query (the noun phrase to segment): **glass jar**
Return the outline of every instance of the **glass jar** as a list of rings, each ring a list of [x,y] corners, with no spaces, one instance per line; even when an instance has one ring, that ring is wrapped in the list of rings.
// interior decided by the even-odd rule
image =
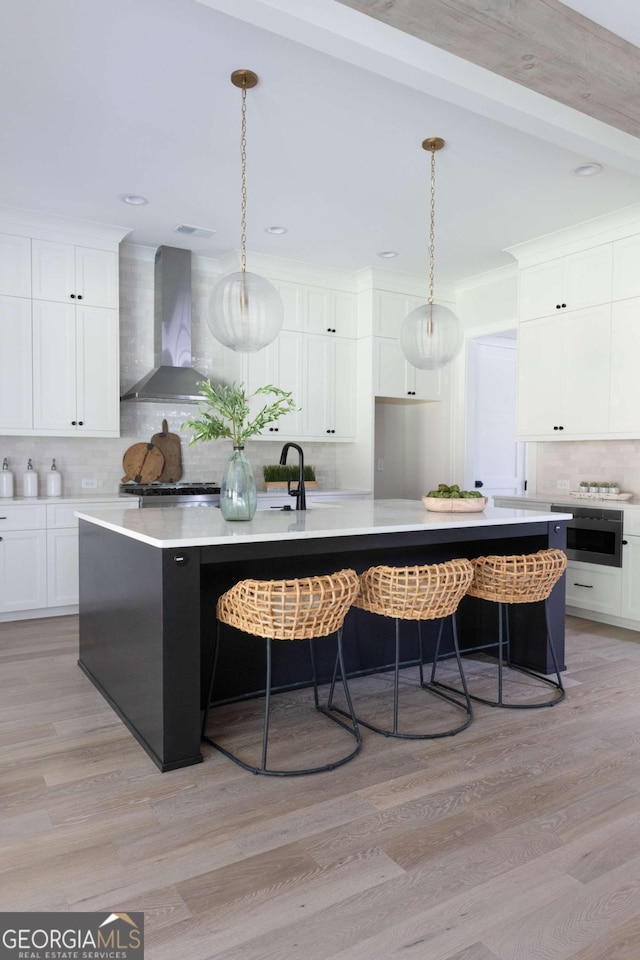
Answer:
[[[251,465],[245,453],[243,445],[238,445],[233,447],[233,452],[225,467],[221,483],[220,504],[221,513],[225,520],[235,521],[250,520],[254,517],[257,505],[257,494],[255,481]]]

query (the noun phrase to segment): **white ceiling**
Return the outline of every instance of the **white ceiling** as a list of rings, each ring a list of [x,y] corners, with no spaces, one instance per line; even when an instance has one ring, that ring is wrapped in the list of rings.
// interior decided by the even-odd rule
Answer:
[[[443,136],[448,146],[437,157],[436,278],[454,281],[512,262],[505,247],[640,201],[640,141],[327,0],[21,0],[4,0],[0,6],[0,128],[2,132],[0,204],[132,228],[128,241],[155,247],[162,244],[188,247],[203,255],[219,256],[239,246],[240,168],[239,145],[240,93],[228,80],[232,70],[246,66],[260,74],[260,86],[248,93],[248,249],[252,251],[354,270],[373,264],[409,272],[427,272],[428,154],[419,146],[426,136]],[[171,232],[180,222],[217,230],[210,240],[189,240]],[[604,164],[601,176],[580,179],[569,172],[586,159]],[[131,193],[148,197],[149,205],[128,208],[119,197]],[[263,232],[268,225],[285,225],[289,233],[277,238]],[[396,261],[381,261],[376,254],[391,249],[400,252]],[[575,8],[597,5],[575,0]]]

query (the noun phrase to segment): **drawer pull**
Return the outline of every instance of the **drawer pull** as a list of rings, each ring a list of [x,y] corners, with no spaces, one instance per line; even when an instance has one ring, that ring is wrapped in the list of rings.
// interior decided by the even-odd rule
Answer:
[[[588,589],[592,589],[594,585],[589,585],[581,583],[575,582],[574,582],[573,586],[586,588]]]

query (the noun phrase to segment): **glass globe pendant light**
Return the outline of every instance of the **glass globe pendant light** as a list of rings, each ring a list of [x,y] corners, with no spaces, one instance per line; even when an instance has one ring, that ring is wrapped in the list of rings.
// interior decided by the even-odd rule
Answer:
[[[428,301],[408,314],[401,329],[400,340],[402,350],[407,360],[414,366],[421,369],[437,369],[449,363],[460,351],[463,341],[463,328],[460,320],[448,307],[434,302],[435,201],[435,153],[444,147],[445,142],[442,138],[432,137],[423,141],[422,148],[431,152],[431,207],[429,245],[429,292]]]
[[[237,352],[256,352],[271,343],[280,332],[283,321],[283,305],[277,290],[269,281],[258,275],[246,271],[246,220],[247,198],[246,173],[246,90],[257,86],[258,76],[250,70],[240,69],[231,74],[231,83],[242,90],[241,159],[242,164],[241,183],[241,270],[224,276],[213,289],[208,302],[207,321],[212,335],[222,344]]]

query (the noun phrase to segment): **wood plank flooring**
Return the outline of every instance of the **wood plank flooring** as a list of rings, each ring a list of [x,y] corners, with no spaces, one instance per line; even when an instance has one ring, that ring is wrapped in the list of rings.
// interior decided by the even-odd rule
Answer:
[[[567,620],[567,700],[555,708],[536,711],[501,711],[477,704],[474,724],[458,736],[426,741],[391,740],[363,730],[364,750],[354,761],[329,773],[284,780],[251,776],[205,745],[205,763],[162,775],[77,667],[77,617],[0,624],[0,910],[71,910],[144,911],[149,960],[505,960],[639,960],[640,949],[640,634],[573,618]],[[272,763],[314,764],[348,749],[342,730],[307,709],[307,691],[297,691],[276,702]],[[210,723],[219,738],[248,756],[257,745],[261,702],[214,710]],[[427,703],[411,670],[404,675],[402,719],[434,728],[443,722],[440,702]],[[363,715],[382,717],[390,690],[388,676],[355,681],[352,688]],[[482,664],[471,672],[482,683]],[[531,696],[525,685],[517,696]]]

